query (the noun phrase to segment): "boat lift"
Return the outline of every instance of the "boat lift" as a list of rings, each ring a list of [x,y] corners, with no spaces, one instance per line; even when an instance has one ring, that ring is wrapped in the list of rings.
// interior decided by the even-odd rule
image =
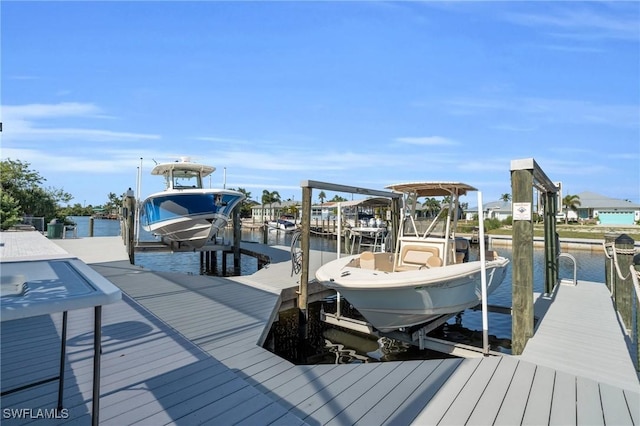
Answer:
[[[483,221],[479,221],[479,239],[480,259],[483,265],[481,269],[482,279],[482,299],[481,303],[482,311],[483,335],[483,348],[434,338],[427,335],[431,332],[444,324],[450,319],[460,313],[455,313],[442,315],[423,324],[406,329],[401,329],[390,332],[380,332],[367,322],[343,316],[341,312],[341,295],[337,292],[336,306],[337,310],[335,314],[327,313],[321,310],[321,320],[330,324],[377,337],[385,336],[391,338],[417,346],[421,349],[429,349],[457,356],[472,358],[474,357],[502,355],[502,353],[490,350],[488,340],[488,320],[487,313],[489,309],[487,303],[486,272],[484,266],[485,249],[484,228]],[[341,231],[341,206],[338,202],[338,236]],[[482,206],[482,193],[478,190],[478,206]],[[338,238],[337,251],[338,258],[341,251],[340,238]],[[499,308],[498,312],[504,311],[504,308]]]

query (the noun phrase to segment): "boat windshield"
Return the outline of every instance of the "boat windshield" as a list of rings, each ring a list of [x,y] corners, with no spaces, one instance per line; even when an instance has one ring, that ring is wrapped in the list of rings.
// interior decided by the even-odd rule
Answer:
[[[171,179],[168,183],[173,189],[198,189],[202,188],[202,182],[200,173],[198,171],[184,170],[173,170],[172,174]]]

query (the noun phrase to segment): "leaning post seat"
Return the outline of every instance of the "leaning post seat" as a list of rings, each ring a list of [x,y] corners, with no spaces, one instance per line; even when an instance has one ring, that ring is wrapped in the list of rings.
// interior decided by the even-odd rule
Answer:
[[[406,244],[401,247],[399,263],[396,269],[398,271],[416,269],[423,267],[435,267],[442,266],[443,262],[440,256],[440,250],[436,247],[418,244],[413,244]]]

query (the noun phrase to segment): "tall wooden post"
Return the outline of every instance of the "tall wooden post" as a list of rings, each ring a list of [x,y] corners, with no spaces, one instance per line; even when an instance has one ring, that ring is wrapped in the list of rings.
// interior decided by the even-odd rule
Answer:
[[[622,276],[621,278],[616,271],[614,275],[615,279],[615,304],[627,331],[629,334],[633,327],[633,297],[634,293],[632,277],[631,276],[630,267],[633,263],[634,249],[634,240],[625,233],[616,238],[614,245],[616,265]]]
[[[605,256],[605,282],[613,297],[615,297],[615,289],[614,285],[615,281],[614,274],[616,274],[615,269],[613,265],[614,258],[613,257],[614,243],[616,239],[620,234],[613,232],[607,232],[604,236],[605,248],[608,252],[608,256]]]
[[[545,243],[544,247],[545,261],[545,293],[551,293],[558,280],[558,257],[560,252],[559,241],[557,237],[556,226],[557,204],[557,194],[549,192],[547,192],[542,195],[544,198],[544,223]]]
[[[92,215],[89,219],[89,234],[88,232],[89,237],[93,237],[94,235],[94,218]]]
[[[534,315],[533,308],[533,225],[531,220],[513,220],[512,291],[512,355],[521,355],[529,338],[533,336]],[[527,203],[531,206],[533,198],[533,170],[511,170],[512,196],[513,203]]]
[[[268,241],[268,226],[266,220],[263,224],[261,230],[262,228],[263,244],[266,245],[267,245]]]
[[[234,275],[237,276],[241,275],[241,253],[240,249],[241,237],[240,205],[238,205],[233,211],[233,226],[234,240],[233,251]]]
[[[126,219],[126,242],[130,264],[135,264],[135,256],[134,233],[135,223],[134,219],[136,206],[135,199],[131,190],[129,190],[126,195],[125,201]]]
[[[304,318],[307,319],[308,297],[309,265],[310,239],[311,204],[312,194],[312,188],[307,186],[302,186],[302,203],[301,234],[301,240],[302,260],[299,291],[298,300],[298,307],[303,314]]]
[[[635,316],[636,318],[635,333],[633,337],[635,343],[636,349],[635,359],[636,371],[640,373],[640,344],[639,340],[640,328],[640,301],[636,296],[635,301]],[[640,271],[640,253],[633,255],[633,268],[630,268],[630,272],[637,275],[630,277],[636,284],[640,277],[638,274]]]

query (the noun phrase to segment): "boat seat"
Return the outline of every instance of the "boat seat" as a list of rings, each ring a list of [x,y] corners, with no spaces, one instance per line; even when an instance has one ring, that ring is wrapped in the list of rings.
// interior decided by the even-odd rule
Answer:
[[[497,252],[492,250],[486,250],[485,253],[485,261],[489,261],[496,260],[499,256]]]
[[[401,254],[401,258],[400,269],[396,268],[396,270],[409,269],[418,269],[423,266],[430,267],[437,267],[442,266],[443,262],[439,255],[439,249],[435,247],[412,244],[409,244],[402,247]]]
[[[375,257],[373,252],[369,251],[366,251],[360,254],[360,267],[361,269],[365,269],[374,270],[375,268]]]

